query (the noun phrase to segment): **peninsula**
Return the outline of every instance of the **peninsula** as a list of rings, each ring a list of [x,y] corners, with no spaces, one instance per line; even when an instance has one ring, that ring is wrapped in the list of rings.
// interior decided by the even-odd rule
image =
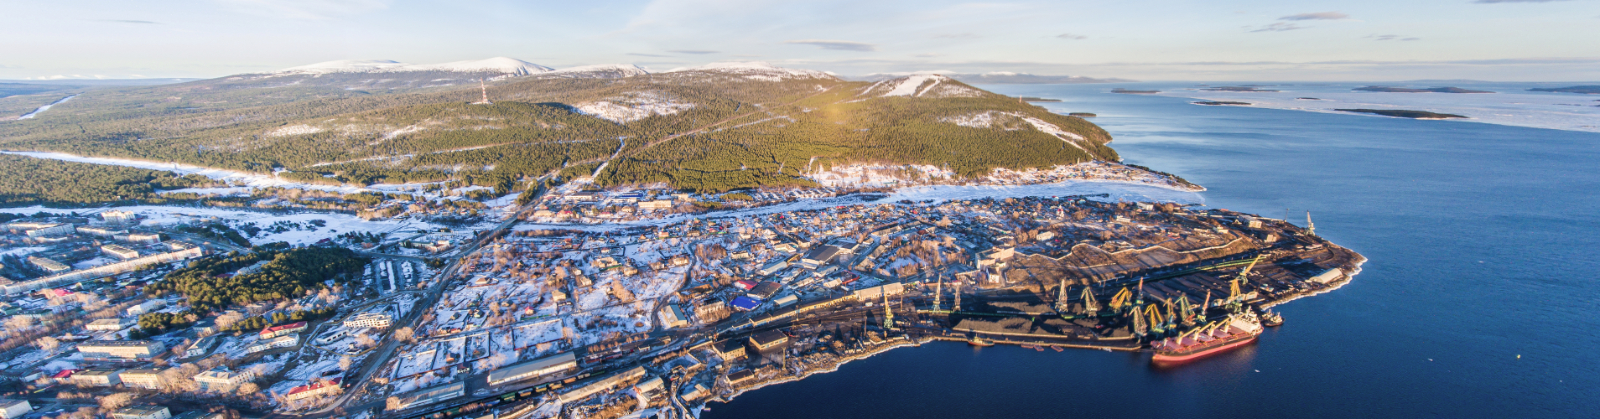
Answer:
[[[1424,88],[1420,89],[1414,88],[1390,87],[1382,86],[1366,86],[1353,89],[1353,91],[1372,92],[1418,93],[1446,93],[1469,94],[1477,94],[1496,93],[1491,91],[1472,90],[1454,87],[1444,87]]]

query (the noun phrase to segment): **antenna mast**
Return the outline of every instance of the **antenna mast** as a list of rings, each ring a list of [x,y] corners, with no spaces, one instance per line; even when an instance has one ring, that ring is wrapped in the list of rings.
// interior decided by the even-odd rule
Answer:
[[[484,83],[484,80],[480,78],[481,100],[473,104],[493,104],[487,99],[486,86]]]

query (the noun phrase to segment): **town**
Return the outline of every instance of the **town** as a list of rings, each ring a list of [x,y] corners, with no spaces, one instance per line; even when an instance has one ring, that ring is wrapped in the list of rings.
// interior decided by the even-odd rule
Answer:
[[[1194,333],[1243,310],[1263,313],[1274,304],[1336,288],[1356,273],[1363,258],[1286,221],[1168,202],[1128,202],[1100,195],[888,201],[883,193],[823,189],[744,193],[759,205],[698,209],[632,223],[595,222],[617,206],[679,208],[682,202],[746,201],[648,190],[594,191],[576,182],[545,193],[493,226],[468,233],[428,224],[382,236],[348,230],[321,240],[250,245],[236,220],[191,219],[179,224],[142,224],[140,215],[115,209],[94,214],[40,213],[5,223],[5,331],[7,411],[148,418],[275,414],[302,417],[695,417],[700,407],[767,384],[802,378],[885,350],[942,341],[979,345],[1016,344],[1042,350],[1071,348],[1140,351],[1163,339]]]

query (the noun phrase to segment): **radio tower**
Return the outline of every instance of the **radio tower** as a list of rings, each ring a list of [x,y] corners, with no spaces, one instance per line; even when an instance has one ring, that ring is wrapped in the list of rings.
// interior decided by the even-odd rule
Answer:
[[[483,79],[480,79],[481,100],[472,104],[476,104],[485,105],[492,104],[487,97],[486,88]]]

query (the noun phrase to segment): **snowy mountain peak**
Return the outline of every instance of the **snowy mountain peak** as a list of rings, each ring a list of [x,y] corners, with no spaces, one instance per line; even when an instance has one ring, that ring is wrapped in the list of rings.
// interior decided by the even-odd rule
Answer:
[[[546,73],[551,76],[578,78],[616,78],[629,77],[650,74],[647,70],[632,64],[603,64],[601,65],[588,65],[561,69]]]
[[[667,71],[668,73],[687,72],[712,72],[739,75],[749,79],[768,81],[777,81],[785,79],[802,79],[813,78],[834,79],[834,75],[824,72],[812,70],[792,69],[775,66],[765,62],[718,62],[695,67],[678,68]]]
[[[506,57],[497,57],[489,59],[461,61],[437,64],[415,65],[402,63],[390,60],[338,60],[288,68],[276,72],[276,74],[305,74],[427,72],[434,71],[480,73],[497,73],[517,76],[548,72],[550,68],[520,60]]]

